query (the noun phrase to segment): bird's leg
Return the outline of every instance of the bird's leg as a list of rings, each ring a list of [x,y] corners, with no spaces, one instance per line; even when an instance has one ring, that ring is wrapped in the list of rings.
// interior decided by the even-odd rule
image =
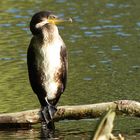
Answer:
[[[55,128],[54,123],[50,115],[49,111],[48,106],[44,106],[42,109],[42,114],[43,118],[42,127],[51,131],[54,131]],[[46,127],[48,128],[45,128]]]
[[[41,110],[43,118],[42,127],[47,127],[48,130],[54,131],[55,129],[54,123],[53,120],[54,113],[58,110],[54,107],[56,106],[51,105],[47,100],[46,102],[46,106],[43,106],[42,108],[42,112]]]
[[[51,120],[50,114],[49,113],[48,106],[43,106],[42,108],[42,112],[41,110],[43,117],[44,121],[48,124]]]
[[[57,110],[55,106],[51,105],[48,101],[47,99],[46,101],[48,105],[48,110],[51,118],[52,120],[55,113]]]

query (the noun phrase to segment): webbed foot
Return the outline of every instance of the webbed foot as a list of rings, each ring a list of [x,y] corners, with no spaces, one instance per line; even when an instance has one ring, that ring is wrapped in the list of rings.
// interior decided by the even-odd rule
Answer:
[[[52,105],[48,105],[43,107],[41,113],[42,111],[43,120],[44,124],[42,125],[46,125],[47,129],[53,131],[55,130],[55,127],[53,119],[54,113],[55,113],[57,109],[53,106]]]

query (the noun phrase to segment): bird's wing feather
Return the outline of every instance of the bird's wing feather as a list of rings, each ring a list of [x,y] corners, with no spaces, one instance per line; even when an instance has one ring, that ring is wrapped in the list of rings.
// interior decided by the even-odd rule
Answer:
[[[68,67],[68,63],[67,58],[68,60],[67,55],[67,53],[65,44],[64,43],[62,47],[61,45],[61,50],[60,54],[62,62],[62,72],[63,70],[62,76],[62,80],[61,78],[63,85],[63,89],[64,91],[66,87],[67,75]]]
[[[33,44],[34,46],[34,38],[33,38],[30,43],[27,53],[27,59],[28,71],[30,83],[33,90],[36,94],[37,94],[38,98],[42,100],[42,104],[44,104],[45,102],[43,103],[43,99],[45,99],[46,93],[45,89],[42,85],[41,74],[38,69],[37,64],[35,50]]]

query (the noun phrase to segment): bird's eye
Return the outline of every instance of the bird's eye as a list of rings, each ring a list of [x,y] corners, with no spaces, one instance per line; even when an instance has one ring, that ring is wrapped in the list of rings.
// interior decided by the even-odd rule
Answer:
[[[55,19],[57,17],[53,15],[52,15],[48,18],[51,19]]]

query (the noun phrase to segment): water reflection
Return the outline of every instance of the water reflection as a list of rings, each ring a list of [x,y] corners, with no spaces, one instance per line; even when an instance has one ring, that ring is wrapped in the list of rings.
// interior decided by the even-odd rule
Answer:
[[[132,66],[132,68],[136,70],[140,69],[140,65],[136,65]]]
[[[117,32],[116,34],[119,36],[124,37],[128,37],[132,35],[130,34],[129,34],[122,32]]]
[[[96,125],[93,123],[95,125],[94,127],[91,125],[89,126],[93,128],[92,130],[87,132],[87,129],[86,132],[82,131],[78,129],[70,129],[70,128],[65,131],[64,129],[62,130],[56,130],[54,135],[50,138],[48,137],[48,133],[40,128],[38,125],[37,128],[33,128],[28,130],[10,130],[0,131],[0,139],[4,140],[9,139],[13,140],[14,139],[21,139],[36,140],[34,139],[46,140],[50,139],[53,140],[65,140],[69,139],[69,140],[73,139],[80,140],[87,140],[91,139],[92,135],[93,135],[94,131]],[[135,135],[133,133],[129,134],[124,134],[126,133],[122,132],[125,139],[130,140],[135,140],[140,137],[140,134],[138,129],[136,129],[135,132],[138,131]],[[114,135],[118,135],[120,132],[119,130],[116,130],[112,132]]]
[[[113,47],[112,45],[112,51],[121,51],[122,50],[118,45],[114,45]]]
[[[113,61],[111,60],[101,60],[100,62],[103,64],[109,64]]]
[[[11,8],[5,11],[8,13],[19,13],[20,11],[20,9]]]
[[[96,65],[94,64],[89,66],[92,68],[96,68]]]
[[[90,81],[94,78],[90,77],[84,77],[83,80],[88,81]]]

